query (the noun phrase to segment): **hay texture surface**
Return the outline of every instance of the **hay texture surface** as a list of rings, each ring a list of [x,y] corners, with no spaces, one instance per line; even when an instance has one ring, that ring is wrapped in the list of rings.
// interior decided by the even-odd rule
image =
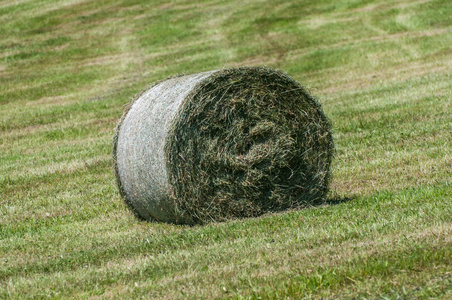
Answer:
[[[289,209],[319,202],[325,197],[328,189],[329,170],[334,148],[329,122],[318,104],[301,85],[281,71],[267,68],[239,68],[215,71],[171,78],[154,85],[137,97],[126,111],[118,125],[114,145],[115,170],[119,189],[126,203],[140,218],[175,223],[201,223],[241,217],[259,216],[264,213]]]

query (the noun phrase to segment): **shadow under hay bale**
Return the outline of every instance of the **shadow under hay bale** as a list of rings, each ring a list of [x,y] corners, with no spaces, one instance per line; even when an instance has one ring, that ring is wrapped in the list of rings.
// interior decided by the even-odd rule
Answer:
[[[128,206],[142,219],[186,224],[203,223],[241,217],[259,216],[264,213],[298,207],[323,201],[328,189],[329,170],[334,148],[329,121],[322,111],[320,106],[301,85],[281,71],[262,67],[221,70],[171,78],[152,86],[135,98],[119,122],[114,141],[115,172],[120,192]]]

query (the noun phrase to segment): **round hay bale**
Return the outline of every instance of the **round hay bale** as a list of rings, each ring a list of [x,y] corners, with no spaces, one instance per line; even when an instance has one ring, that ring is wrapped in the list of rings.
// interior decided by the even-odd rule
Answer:
[[[120,192],[127,204],[138,217],[148,220],[190,224],[224,220],[233,218],[257,216],[267,212],[280,211],[320,202],[325,197],[328,187],[330,165],[334,149],[330,123],[316,100],[297,82],[281,71],[262,67],[227,69],[171,78],[155,84],[136,97],[131,103],[118,124],[114,141],[115,172]]]

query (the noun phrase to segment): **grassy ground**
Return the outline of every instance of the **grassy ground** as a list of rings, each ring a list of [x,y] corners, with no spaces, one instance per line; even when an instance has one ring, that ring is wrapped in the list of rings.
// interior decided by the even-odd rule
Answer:
[[[275,1],[166,1],[73,0],[61,1],[0,1],[0,298],[84,297],[119,298],[282,298],[452,298],[452,6],[448,0],[330,1]],[[140,222],[124,207],[116,188],[112,168],[111,144],[114,128],[128,100],[150,83],[176,73],[192,73],[219,68],[246,65],[265,65],[282,69],[301,82],[317,97],[332,120],[337,148],[330,197],[325,205],[307,209],[198,227],[188,227]]]

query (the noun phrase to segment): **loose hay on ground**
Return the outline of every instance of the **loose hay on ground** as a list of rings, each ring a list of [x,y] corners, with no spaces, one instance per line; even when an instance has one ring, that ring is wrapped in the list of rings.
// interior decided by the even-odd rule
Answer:
[[[189,224],[224,220],[232,218],[258,216],[267,212],[280,211],[323,201],[328,189],[329,169],[334,149],[330,123],[316,100],[297,82],[281,71],[262,67],[221,70],[171,78],[154,85],[136,97],[119,122],[114,142],[115,171],[120,192],[128,206],[142,219]]]

